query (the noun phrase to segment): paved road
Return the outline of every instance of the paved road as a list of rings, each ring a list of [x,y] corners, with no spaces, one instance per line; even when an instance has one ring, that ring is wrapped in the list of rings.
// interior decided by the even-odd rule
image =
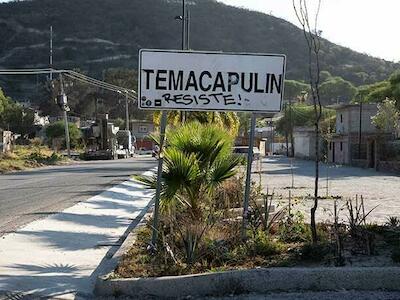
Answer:
[[[400,292],[371,291],[335,291],[315,292],[303,291],[305,292],[281,293],[273,293],[262,295],[251,294],[249,295],[245,295],[215,298],[214,297],[198,298],[192,298],[198,300],[202,299],[206,300],[334,300],[338,299],[345,300],[392,300],[400,299]]]
[[[130,175],[142,173],[156,166],[156,162],[153,158],[147,157],[137,157],[131,159],[108,161],[98,161],[84,162],[72,165],[64,166],[50,167],[22,172],[13,173],[5,175],[0,175],[0,236],[13,231],[18,228],[35,220],[55,213],[100,193],[109,187],[127,179]]]
[[[393,174],[378,172],[374,170],[335,165],[328,165],[322,164],[320,170],[319,195],[341,196],[348,198],[363,195],[367,211],[378,206],[371,214],[367,221],[372,222],[384,223],[388,216],[395,216],[400,217],[400,177]],[[291,167],[290,161],[285,157],[272,157],[263,159],[262,164],[261,176],[264,189],[269,188],[270,191],[274,190],[276,195],[281,195],[285,198],[288,198],[289,189],[294,196],[305,196],[309,194],[313,195],[314,177],[314,163],[311,161],[307,161],[295,159],[293,163],[294,185],[294,189],[290,189],[292,184]],[[317,216],[321,221],[332,220],[333,200],[322,200],[320,203],[320,208]],[[298,205],[297,208],[306,212],[307,218],[311,204],[309,200]],[[253,174],[252,179],[259,183],[259,174]],[[345,209],[341,213],[343,219],[345,219]],[[254,166],[254,171],[258,170],[258,166]]]

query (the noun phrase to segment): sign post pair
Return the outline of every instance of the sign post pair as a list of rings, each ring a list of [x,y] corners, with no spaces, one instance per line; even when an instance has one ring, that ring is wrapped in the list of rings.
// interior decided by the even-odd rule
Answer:
[[[286,60],[286,55],[268,54],[232,53],[187,51],[151,50],[142,49],[139,54],[139,96],[138,101],[140,109],[151,110],[210,111],[223,111],[252,112],[248,155],[245,194],[243,205],[243,237],[247,225],[247,221],[251,179],[256,113],[276,113],[281,112],[284,87]],[[152,242],[154,247],[157,238],[158,218],[158,210],[160,198],[162,159],[160,159],[155,201],[153,237]],[[165,132],[166,118],[162,119],[161,125]],[[164,139],[163,135],[160,140]]]

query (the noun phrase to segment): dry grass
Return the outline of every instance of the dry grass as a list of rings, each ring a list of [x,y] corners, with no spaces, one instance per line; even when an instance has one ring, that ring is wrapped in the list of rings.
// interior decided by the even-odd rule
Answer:
[[[235,270],[275,267],[319,267],[335,265],[335,253],[333,247],[333,241],[328,237],[316,245],[312,245],[310,241],[300,242],[283,242],[279,232],[271,236],[261,235],[250,237],[245,244],[240,239],[240,229],[234,224],[219,224],[210,231],[205,238],[199,250],[196,263],[190,266],[184,263],[183,257],[178,248],[173,246],[174,242],[170,241],[170,253],[160,242],[157,253],[150,253],[147,249],[151,236],[151,230],[149,225],[141,228],[138,233],[138,238],[129,251],[124,256],[112,277],[117,278],[154,277],[183,275]],[[372,256],[353,252],[355,240],[349,236],[344,237],[344,249],[345,265],[364,267],[378,266],[379,267],[398,266],[400,249],[399,245],[400,235],[400,226],[393,228],[387,226],[369,225],[366,229],[372,234],[376,234],[376,253]],[[320,230],[325,232],[326,237],[330,228],[320,225]]]
[[[298,258],[295,249],[301,248],[301,244],[284,244],[272,241],[267,245],[260,244],[254,245],[254,241],[249,241],[246,246],[241,242],[238,233],[234,233],[225,225],[221,227],[216,227],[208,234],[202,246],[196,263],[190,266],[182,262],[179,253],[174,252],[175,262],[172,256],[162,249],[155,254],[150,254],[147,248],[151,235],[151,231],[149,227],[144,227],[139,229],[137,239],[130,249],[123,258],[112,276],[117,278],[148,277],[173,276],[211,272],[246,269],[250,269],[260,267],[267,267],[290,266],[301,263]],[[256,252],[261,246],[261,252]]]
[[[65,158],[55,153],[47,147],[43,146],[16,146],[13,152],[5,154],[0,154],[0,173],[4,173],[14,171],[24,170],[49,165],[55,165],[67,162]]]

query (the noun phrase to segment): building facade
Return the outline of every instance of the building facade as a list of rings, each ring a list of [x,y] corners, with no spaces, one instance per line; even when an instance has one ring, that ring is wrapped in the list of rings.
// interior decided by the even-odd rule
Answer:
[[[315,127],[294,127],[293,132],[294,152],[294,156],[298,158],[305,159],[315,159],[315,152],[316,140]],[[324,153],[322,151],[323,144],[321,136],[319,145],[320,147],[320,153]]]
[[[377,159],[377,141],[385,135],[378,131],[370,119],[377,114],[377,104],[348,104],[341,105],[335,107],[336,111],[336,124],[335,132],[328,141],[328,158],[329,162],[333,163],[375,168]]]
[[[143,151],[148,151],[152,150],[154,146],[154,142],[153,141],[150,137],[149,135],[154,132],[155,128],[154,124],[152,121],[142,120],[133,120],[130,122],[130,126],[132,133],[136,138],[136,149]]]

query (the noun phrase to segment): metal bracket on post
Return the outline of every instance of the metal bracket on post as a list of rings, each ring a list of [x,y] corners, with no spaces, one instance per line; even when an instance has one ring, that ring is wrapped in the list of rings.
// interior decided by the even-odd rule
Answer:
[[[249,204],[251,181],[251,177],[253,157],[254,138],[255,134],[256,120],[256,114],[252,112],[251,119],[251,124],[250,133],[249,146],[247,162],[247,166],[246,181],[244,198],[243,209],[242,232],[242,238],[246,240],[246,234],[248,219]]]
[[[156,244],[158,236],[159,211],[160,200],[161,188],[162,170],[163,164],[163,155],[162,155],[165,137],[165,134],[167,122],[167,111],[162,111],[161,121],[160,128],[160,135],[159,156],[158,160],[157,181],[155,197],[155,202],[153,216],[153,221],[152,238],[150,246],[153,251],[156,249]]]

